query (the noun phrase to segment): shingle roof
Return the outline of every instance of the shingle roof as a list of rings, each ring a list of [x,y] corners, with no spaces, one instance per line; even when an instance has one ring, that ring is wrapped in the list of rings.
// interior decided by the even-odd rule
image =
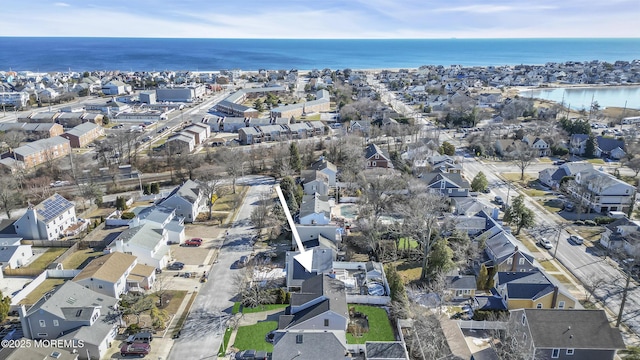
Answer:
[[[175,188],[166,198],[167,199],[177,194],[179,196],[185,199],[191,203],[195,204],[197,200],[200,193],[200,189],[198,183],[194,181],[189,179],[190,180],[185,181],[182,185]]]
[[[86,122],[76,126],[65,133],[75,136],[79,137],[99,127],[98,125],[92,122]]]
[[[316,193],[312,195],[304,195],[300,207],[300,212],[299,216],[302,217],[313,214],[322,213],[327,217],[329,217],[331,211],[328,200],[328,196],[322,196]]]
[[[386,159],[390,161],[390,158],[388,154],[383,150],[375,144],[371,143],[367,147],[365,151],[365,157],[366,159],[370,159],[372,157],[376,154],[378,154]]]
[[[461,174],[457,173],[446,173],[436,172],[434,173],[429,173],[424,175],[421,180],[425,182],[430,186],[435,184],[439,184],[442,180],[446,183],[445,188],[460,188],[465,189],[470,187],[468,182],[462,178]],[[442,188],[439,185],[438,188]]]
[[[344,345],[333,332],[308,332],[286,331],[278,340],[274,345],[273,354],[273,359],[286,359],[305,360],[316,360],[320,357],[324,360],[344,360],[346,349]]]
[[[529,299],[534,300],[551,293],[554,291],[554,285],[539,271],[534,271],[530,272],[498,272],[498,286],[506,285],[509,299]]]
[[[114,241],[123,240],[124,244],[130,243],[135,244],[140,247],[151,250],[153,250],[162,239],[162,234],[163,230],[157,228],[157,225],[144,223],[143,225],[127,229],[120,234]],[[111,244],[110,247],[114,247]]]
[[[406,350],[402,342],[375,342],[367,341],[365,344],[365,354],[367,360],[396,360],[407,359],[407,355]]]
[[[624,349],[625,345],[619,330],[611,327],[604,310],[587,310],[535,309],[524,309],[529,329],[536,348],[563,348],[586,349]]]
[[[45,300],[44,298],[27,310],[27,316],[41,310],[48,312],[60,318],[66,319],[68,315],[72,320],[83,316],[90,311],[77,312],[81,308],[88,308],[92,309],[101,305],[104,313],[108,312],[108,306],[114,306],[119,300],[90,290],[72,281],[67,281],[59,287],[50,297]],[[68,309],[75,309],[69,313]]]
[[[313,163],[309,166],[309,170],[314,170],[321,171],[325,169],[328,169],[337,172],[337,168],[335,164],[332,163],[325,159],[319,159]]]
[[[450,276],[446,277],[446,281],[450,289],[476,289],[477,285],[475,276],[471,275],[457,275],[455,276]]]
[[[93,278],[103,280],[109,282],[117,282],[133,264],[137,259],[135,256],[118,252],[114,252],[109,254],[101,256],[91,261],[79,274],[75,276],[73,280],[77,281],[89,278]]]

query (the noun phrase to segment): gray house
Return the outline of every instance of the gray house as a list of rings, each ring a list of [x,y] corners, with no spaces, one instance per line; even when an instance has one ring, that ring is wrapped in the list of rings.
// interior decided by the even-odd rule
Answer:
[[[434,172],[426,174],[420,179],[428,185],[429,192],[436,193],[449,197],[465,197],[469,196],[470,186],[468,181],[464,180],[459,173],[448,173]]]
[[[200,210],[200,208],[206,205],[204,196],[197,182],[190,180],[188,180],[180,186],[176,187],[166,198],[162,200],[159,204],[165,207],[176,210],[175,215],[184,218],[184,222],[191,223],[195,220]]]
[[[313,195],[316,193],[323,196],[327,196],[329,192],[329,180],[327,176],[323,173],[319,171],[313,170],[303,170],[300,177],[303,188],[304,194],[309,195]]]
[[[83,350],[80,354],[80,359],[100,359],[111,345],[117,333],[120,318],[120,314],[117,310],[118,299],[97,293],[71,281],[67,281],[51,294],[47,294],[27,310],[23,305],[20,309],[20,316],[23,333],[26,338],[35,339],[63,339],[70,343],[84,342]]]
[[[294,331],[288,331],[283,334],[274,345],[272,356],[275,359],[317,360],[319,357],[327,360],[345,360],[347,353],[345,345],[333,332],[316,332]]]
[[[604,310],[571,310],[549,309],[522,309],[511,312],[510,321],[510,328],[514,329],[514,336],[521,336],[526,340],[522,351],[530,351],[531,358],[550,359],[611,360],[615,358],[617,350],[624,349],[625,345],[619,330],[611,327]]]

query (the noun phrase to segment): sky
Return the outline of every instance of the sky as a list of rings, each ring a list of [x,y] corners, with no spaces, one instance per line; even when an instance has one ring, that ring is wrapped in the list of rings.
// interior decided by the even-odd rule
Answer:
[[[640,37],[640,0],[631,0],[416,0],[237,0],[227,1],[205,0],[65,0],[57,1],[35,0],[4,0],[1,13],[0,36],[151,37],[164,38],[414,38],[547,38]]]

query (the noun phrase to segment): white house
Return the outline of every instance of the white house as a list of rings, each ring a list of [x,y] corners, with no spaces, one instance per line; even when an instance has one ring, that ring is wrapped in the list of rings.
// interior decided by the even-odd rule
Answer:
[[[315,170],[320,172],[327,176],[329,186],[333,187],[336,186],[336,176],[338,171],[336,165],[321,157],[321,158],[313,163],[309,166],[309,170]]]
[[[76,216],[74,204],[60,195],[56,193],[35,206],[30,206],[22,217],[14,223],[15,230],[18,236],[30,240],[55,240],[65,233],[65,230],[76,223]]]
[[[127,278],[137,263],[137,259],[135,256],[118,252],[114,252],[109,254],[101,256],[93,260],[77,275],[72,279],[77,283],[89,289],[102,294],[116,298],[127,292]]]
[[[172,209],[164,206],[155,205],[153,206],[147,207],[138,212],[136,217],[129,222],[129,227],[135,227],[145,223],[156,224],[158,227],[166,230],[168,234],[168,242],[173,243],[180,244],[184,242],[185,238],[185,233],[184,218],[176,215],[176,209]]]
[[[159,228],[155,224],[148,223],[127,229],[120,234],[108,247],[112,251],[116,251],[132,255],[137,257],[139,263],[161,269],[165,267],[169,261],[171,256],[168,244],[168,234],[167,230]]]
[[[204,143],[211,133],[211,127],[206,124],[198,123],[194,123],[191,125],[184,129],[183,132],[187,132],[191,133],[195,135],[195,141],[196,145],[200,145],[200,144]]]
[[[329,181],[327,175],[319,171],[313,170],[303,170],[301,174],[301,181],[303,188],[304,194],[308,195],[312,195],[316,193],[324,196],[328,195],[329,191]]]
[[[158,204],[171,209],[175,209],[175,214],[178,216],[183,217],[185,222],[191,223],[196,219],[198,214],[206,205],[206,200],[199,186],[199,184],[192,180],[188,180],[180,186],[176,187],[165,199]]]
[[[113,80],[102,86],[102,92],[106,95],[119,95],[128,93],[132,90],[131,86],[122,82],[117,80]]]
[[[611,175],[599,170],[594,169],[579,171],[575,176],[575,182],[570,184],[568,190],[574,198],[594,211],[605,213],[609,211],[627,211],[635,196],[635,187],[630,185],[625,182],[618,179]]]
[[[33,255],[32,246],[30,245],[22,245],[20,242],[21,238],[0,238],[0,273],[4,267],[15,269],[24,266]]]
[[[331,207],[327,196],[322,196],[316,193],[312,195],[304,195],[300,206],[299,219],[299,223],[305,225],[326,225],[330,223],[331,219]]]

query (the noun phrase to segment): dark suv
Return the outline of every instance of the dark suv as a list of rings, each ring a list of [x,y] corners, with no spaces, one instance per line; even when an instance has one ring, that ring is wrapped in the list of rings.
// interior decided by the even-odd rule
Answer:
[[[136,355],[140,357],[144,357],[145,355],[149,354],[150,349],[150,345],[146,343],[133,343],[131,344],[126,344],[122,346],[120,352],[121,356]]]

